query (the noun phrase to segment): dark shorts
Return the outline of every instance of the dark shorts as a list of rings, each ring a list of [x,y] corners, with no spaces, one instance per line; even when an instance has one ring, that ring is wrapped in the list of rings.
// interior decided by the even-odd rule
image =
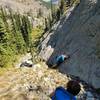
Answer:
[[[64,62],[59,61],[56,63],[57,65],[58,66]]]

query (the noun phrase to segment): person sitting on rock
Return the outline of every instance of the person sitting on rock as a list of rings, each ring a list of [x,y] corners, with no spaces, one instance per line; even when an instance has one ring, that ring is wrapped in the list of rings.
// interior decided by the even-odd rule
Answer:
[[[56,88],[55,92],[50,95],[52,96],[50,96],[52,100],[76,100],[76,97],[75,96],[80,92],[81,88],[80,84],[78,84],[80,83],[74,80],[72,80],[68,82],[67,85],[67,89],[65,89],[62,87],[60,87]]]
[[[57,68],[59,66],[65,61],[71,57],[69,55],[65,55],[63,54],[61,55],[56,57],[56,63],[51,67],[53,68]]]

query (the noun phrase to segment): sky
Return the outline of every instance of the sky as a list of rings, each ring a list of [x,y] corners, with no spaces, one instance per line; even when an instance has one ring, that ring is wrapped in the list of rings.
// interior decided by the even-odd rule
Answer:
[[[53,5],[54,4],[57,4],[59,0],[52,0]],[[44,0],[42,1],[48,2],[52,1],[50,0]]]
[[[44,0],[42,1],[48,2],[51,0]]]

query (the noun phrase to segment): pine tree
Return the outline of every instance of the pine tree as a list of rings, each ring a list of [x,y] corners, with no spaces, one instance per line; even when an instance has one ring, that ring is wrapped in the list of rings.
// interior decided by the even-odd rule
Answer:
[[[48,22],[46,17],[45,20],[45,32],[48,31]]]
[[[51,5],[51,15],[53,21],[53,5],[52,0],[50,1]]]
[[[60,8],[60,11],[62,15],[66,9],[66,4],[65,0],[61,0],[59,8]]]
[[[60,17],[60,9],[57,9],[56,16],[56,20],[59,21]]]
[[[7,20],[7,16],[8,16],[6,12],[6,9],[5,11],[2,7],[0,10],[0,67],[4,67],[12,60],[13,60],[12,56],[14,53],[13,49],[14,45],[12,41],[12,38],[13,36],[9,29],[9,26]]]
[[[5,29],[6,29],[6,32],[9,32],[9,26],[7,20],[7,16],[6,18],[7,14],[6,11],[4,11],[6,10],[1,7],[0,9],[1,13],[1,17],[3,21]]]
[[[37,16],[37,18],[39,18],[43,16],[43,12],[41,8],[39,8]]]
[[[21,31],[19,29],[20,29],[20,24],[22,23],[20,22],[20,16],[18,15],[18,17],[16,17],[17,16],[17,14],[13,14],[11,9],[9,9],[9,13],[10,13],[10,19],[11,19],[11,27],[12,28],[11,31],[12,31],[12,33],[14,36],[13,38],[15,38],[15,43],[16,43],[16,50],[17,50],[17,53],[23,53],[25,51],[25,42],[24,42],[23,36],[22,36]],[[18,17],[19,17],[19,18]],[[19,26],[18,26],[19,25]]]
[[[70,6],[71,2],[71,0],[67,0],[68,2],[68,6]]]
[[[56,9],[53,5],[53,10],[52,15],[53,21],[51,22],[55,23],[56,19]]]
[[[20,30],[22,22],[21,23],[21,18],[20,14],[16,13],[15,12],[14,16],[16,27],[16,31],[22,32],[20,31],[22,30]]]
[[[50,15],[49,13],[48,20],[48,28],[50,29],[52,26],[52,20]]]
[[[21,32],[22,34],[24,39],[27,46],[28,48],[29,46],[29,41],[28,28],[27,29],[28,25],[27,27],[26,17],[24,16],[23,15],[22,20]]]
[[[7,66],[8,63],[13,62],[15,56],[13,55],[19,54],[23,54],[26,50],[26,46],[25,44],[26,42],[28,47],[30,43],[29,40],[30,42],[30,36],[31,38],[30,34],[32,30],[32,27],[30,22],[27,16],[23,16],[17,13],[15,15],[10,8],[9,10],[9,14],[8,11],[7,13],[5,9],[1,8],[0,11],[0,67],[4,67]],[[23,32],[22,30],[23,28]]]
[[[11,20],[12,32],[15,36],[15,38],[17,33],[16,24],[14,18],[14,14],[13,14],[11,9],[9,8],[10,20]]]

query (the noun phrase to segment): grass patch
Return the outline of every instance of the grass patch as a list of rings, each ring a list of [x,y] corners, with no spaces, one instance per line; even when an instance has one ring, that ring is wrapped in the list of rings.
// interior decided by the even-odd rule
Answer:
[[[0,77],[2,75],[9,70],[8,66],[7,68],[2,67],[4,68],[0,68]]]
[[[42,27],[37,27],[33,29],[32,34],[32,43],[34,48],[37,47],[40,41],[40,39],[43,35],[44,29],[43,31]]]
[[[31,47],[30,51],[32,56],[32,60],[35,64],[36,63],[38,62],[40,58],[38,56],[39,51],[38,46],[39,45],[44,32],[44,31],[43,27],[39,26],[37,27],[36,27],[32,30],[31,39]]]
[[[0,67],[0,76],[6,72],[12,70],[14,70],[15,64],[19,62],[17,61],[23,56],[21,55],[14,55],[13,58],[13,60],[12,60],[6,64],[5,63],[5,67]]]

